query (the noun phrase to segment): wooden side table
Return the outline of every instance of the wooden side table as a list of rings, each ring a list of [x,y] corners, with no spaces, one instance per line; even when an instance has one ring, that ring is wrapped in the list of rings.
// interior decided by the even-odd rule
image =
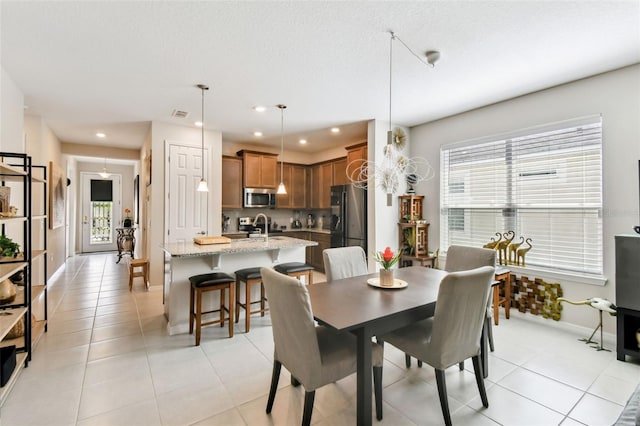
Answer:
[[[508,320],[510,315],[511,295],[511,274],[509,269],[504,267],[497,267],[495,271],[495,280],[500,281],[504,280],[505,286],[504,297],[500,299],[500,285],[493,286],[493,305],[494,321],[495,325],[499,325],[499,306],[502,305],[505,309],[505,316]]]
[[[118,251],[118,259],[115,263],[119,263],[123,255],[129,254],[131,257],[131,259],[134,259],[135,241],[135,227],[116,227],[117,236],[116,239]]]

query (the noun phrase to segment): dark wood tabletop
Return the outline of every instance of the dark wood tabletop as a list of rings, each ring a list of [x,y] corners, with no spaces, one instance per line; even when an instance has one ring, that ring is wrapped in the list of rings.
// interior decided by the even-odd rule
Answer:
[[[371,382],[372,372],[371,341],[373,337],[407,325],[433,315],[439,287],[442,278],[448,274],[444,271],[416,266],[394,270],[395,278],[407,281],[408,287],[398,289],[387,289],[370,286],[366,280],[370,278],[378,278],[378,273],[338,280],[327,283],[318,283],[308,287],[314,316],[319,321],[330,327],[351,332],[356,336],[358,349],[357,384],[357,425],[372,425],[371,400],[372,389]]]

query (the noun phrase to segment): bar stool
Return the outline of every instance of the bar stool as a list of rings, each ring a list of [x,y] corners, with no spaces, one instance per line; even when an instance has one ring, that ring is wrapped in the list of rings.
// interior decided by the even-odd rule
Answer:
[[[306,276],[305,284],[309,285],[313,283],[313,267],[304,263],[298,262],[291,262],[277,265],[273,268],[278,272],[289,276],[296,277],[299,281],[302,276]]]
[[[260,313],[262,317],[269,310],[265,304],[266,300],[265,291],[259,267],[252,267],[239,270],[235,272],[236,279],[235,283],[236,299],[235,323],[239,322],[240,307],[245,308],[245,331],[249,333],[250,327],[250,315],[253,314]],[[260,299],[255,301],[251,301],[251,287],[255,284],[260,284]],[[243,281],[245,284],[245,303],[240,303],[240,286]],[[251,304],[260,304],[260,308],[253,311],[251,311]]]
[[[234,293],[235,282],[234,278],[227,274],[218,272],[196,275],[188,278],[191,284],[190,295],[189,335],[193,333],[195,319],[196,334],[195,337],[197,347],[200,343],[201,327],[218,323],[223,327],[225,320],[228,320],[229,337],[233,337],[234,330],[233,329],[234,324],[233,319],[235,302],[234,299],[235,291]],[[219,309],[214,309],[207,311],[202,311],[202,293],[216,290],[220,290],[220,298]],[[206,322],[202,322],[202,315],[219,312],[219,319]],[[225,300],[225,290],[229,288],[229,303],[228,307],[224,304]]]
[[[142,277],[144,280],[145,286],[148,291],[149,287],[149,260],[146,258],[142,259],[130,259],[129,264],[129,290],[132,291],[133,279],[136,277]],[[136,268],[142,268],[142,271],[136,271]]]

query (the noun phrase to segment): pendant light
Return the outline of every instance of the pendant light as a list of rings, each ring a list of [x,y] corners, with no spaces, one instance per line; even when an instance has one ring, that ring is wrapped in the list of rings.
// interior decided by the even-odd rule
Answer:
[[[102,170],[103,171],[98,174],[104,179],[106,179],[110,177],[110,173],[107,172],[106,163],[106,156],[104,159],[104,166]]]
[[[277,190],[277,194],[287,194],[286,188],[283,181],[283,156],[284,136],[284,132],[283,119],[284,109],[287,109],[286,105],[279,104],[275,106],[281,110],[281,151],[280,155],[281,163],[281,180]]]
[[[202,176],[197,188],[197,192],[208,192],[208,188],[207,183],[205,179],[204,164],[204,158],[205,154],[204,147],[204,94],[205,90],[209,90],[209,87],[203,84],[198,84],[197,87],[201,90],[202,96],[202,100],[201,137],[201,166]]]

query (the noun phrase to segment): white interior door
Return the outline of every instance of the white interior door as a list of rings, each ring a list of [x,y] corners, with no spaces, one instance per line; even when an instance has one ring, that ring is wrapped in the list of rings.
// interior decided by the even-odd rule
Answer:
[[[83,173],[81,175],[82,188],[81,192],[82,220],[82,240],[81,249],[82,253],[117,250],[116,235],[115,228],[121,221],[122,210],[121,205],[121,175],[113,175],[105,179],[96,173]],[[110,188],[110,194],[107,193]]]
[[[202,176],[202,167],[201,148],[171,144],[169,148],[168,168],[169,172],[167,202],[169,214],[168,225],[167,242],[181,242],[192,241],[194,237],[202,236],[208,234],[207,223],[208,193],[195,191]],[[205,148],[205,169],[208,170],[208,150]]]

